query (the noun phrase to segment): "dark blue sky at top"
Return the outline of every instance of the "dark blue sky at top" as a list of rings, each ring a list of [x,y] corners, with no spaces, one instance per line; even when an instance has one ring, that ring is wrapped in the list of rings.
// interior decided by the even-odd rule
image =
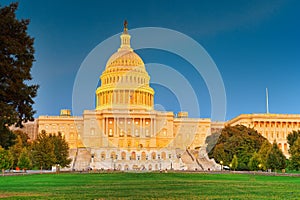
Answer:
[[[32,70],[33,82],[41,85],[34,106],[37,111],[37,115],[58,115],[61,108],[72,108],[72,92],[74,80],[81,64],[90,51],[102,41],[122,31],[123,20],[127,19],[129,23],[129,29],[144,27],[161,27],[175,30],[185,34],[192,38],[202,45],[217,65],[223,79],[226,91],[227,101],[227,112],[226,119],[230,119],[242,113],[262,113],[266,111],[265,88],[269,90],[269,104],[271,113],[300,113],[299,101],[300,97],[300,20],[300,1],[294,0],[278,0],[202,1],[79,1],[58,1],[20,0],[19,8],[17,12],[18,18],[27,18],[31,20],[28,31],[31,36],[35,38],[36,61]],[[200,102],[201,117],[210,117],[210,97],[204,81],[185,60],[167,52],[148,49],[137,51],[145,63],[162,63],[180,71],[184,76],[189,78]],[[176,95],[165,87],[153,83],[152,87],[156,90],[155,103],[163,105],[164,109],[176,112],[180,110]],[[4,0],[0,2],[2,6],[13,2]],[[103,71],[98,71],[100,76]]]

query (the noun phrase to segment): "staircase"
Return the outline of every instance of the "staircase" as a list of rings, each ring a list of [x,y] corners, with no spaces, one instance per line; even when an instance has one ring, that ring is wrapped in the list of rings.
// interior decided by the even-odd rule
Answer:
[[[203,170],[218,170],[219,168],[214,159],[209,159],[207,155],[208,154],[202,154],[204,153],[197,150],[190,150],[186,149],[186,151],[182,154],[181,158],[183,162],[187,168],[187,170],[196,170],[194,169]]]
[[[213,159],[210,159],[206,157],[204,157],[196,159],[199,160],[199,161],[202,165],[205,171],[206,170],[219,170],[219,168],[216,163]]]
[[[77,148],[76,155],[73,162],[72,169],[75,170],[87,170],[90,166],[91,159],[91,155],[90,151],[86,148]]]
[[[187,170],[191,170],[200,169],[198,168],[203,169],[203,168],[200,163],[199,163],[197,159],[195,159],[193,155],[190,153],[188,149],[186,149],[186,151],[182,154],[181,158],[183,162],[187,168]]]

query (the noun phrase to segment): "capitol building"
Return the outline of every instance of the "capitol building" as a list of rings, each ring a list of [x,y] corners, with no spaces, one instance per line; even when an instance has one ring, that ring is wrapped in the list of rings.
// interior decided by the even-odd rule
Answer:
[[[44,131],[54,134],[61,132],[69,144],[72,161],[70,168],[74,170],[80,170],[89,168],[96,169],[137,170],[160,170],[164,169],[187,170],[220,170],[220,165],[216,164],[214,160],[208,158],[206,150],[206,137],[221,130],[226,125],[233,125],[240,124],[254,128],[271,142],[277,141],[284,154],[288,156],[288,145],[286,141],[287,134],[291,131],[300,129],[300,115],[268,114],[257,114],[241,115],[227,122],[214,122],[207,118],[189,118],[187,112],[174,113],[170,111],[158,111],[154,109],[154,90],[149,86],[150,79],[142,59],[131,47],[130,42],[131,37],[128,33],[126,22],[123,31],[120,37],[121,41],[120,47],[107,61],[105,69],[100,76],[101,84],[95,91],[96,98],[96,105],[94,110],[85,110],[82,116],[72,116],[70,110],[61,110],[60,116],[39,116],[36,120],[25,125],[25,132],[34,140],[39,132]]]

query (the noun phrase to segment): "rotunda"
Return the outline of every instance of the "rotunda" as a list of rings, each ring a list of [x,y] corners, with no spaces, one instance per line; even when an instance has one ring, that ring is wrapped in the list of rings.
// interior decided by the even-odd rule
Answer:
[[[139,109],[146,110],[152,110],[154,103],[154,91],[149,85],[150,78],[146,70],[145,65],[143,61],[138,54],[135,53],[131,47],[130,42],[131,37],[128,33],[127,23],[125,20],[124,25],[124,30],[120,37],[121,39],[121,43],[120,47],[117,52],[112,55],[107,62],[105,70],[100,77],[101,82],[101,86],[97,88],[96,93],[96,110],[111,109],[124,109],[135,110]]]

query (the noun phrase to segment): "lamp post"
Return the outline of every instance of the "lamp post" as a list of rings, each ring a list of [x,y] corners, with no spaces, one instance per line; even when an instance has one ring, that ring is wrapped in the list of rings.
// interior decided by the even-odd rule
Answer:
[[[262,166],[261,162],[259,165],[258,163],[258,167],[260,171],[262,167]]]
[[[223,169],[223,161],[222,160],[220,161],[221,167],[221,172]]]

